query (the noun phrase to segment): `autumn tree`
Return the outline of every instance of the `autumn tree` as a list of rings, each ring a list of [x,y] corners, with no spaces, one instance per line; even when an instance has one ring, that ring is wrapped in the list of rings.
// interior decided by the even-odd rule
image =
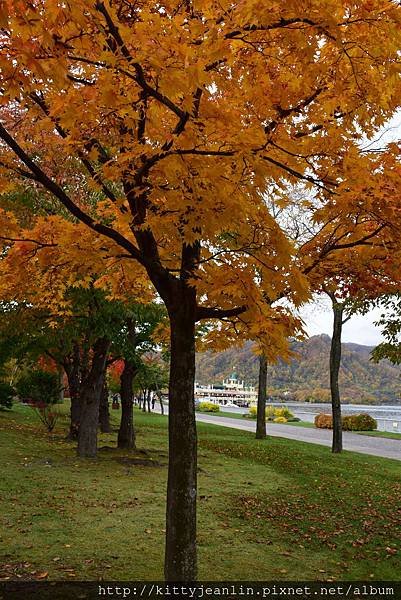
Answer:
[[[363,259],[363,249],[359,256],[359,263],[363,270],[353,272],[352,283],[347,284],[345,279],[340,286],[338,281],[335,290],[325,287],[324,291],[330,299],[333,318],[333,331],[331,340],[329,365],[330,379],[330,392],[332,409],[333,425],[332,452],[339,453],[343,450],[342,431],[341,400],[339,377],[341,362],[343,326],[351,319],[354,314],[366,312],[367,307],[381,303],[386,304],[388,297],[385,293],[390,288],[397,289],[401,282],[399,272],[395,280],[390,278],[386,268],[386,260],[389,250],[385,252],[382,247],[380,254],[380,264],[375,266],[375,261],[370,261],[366,266]],[[384,349],[389,347],[384,344],[378,346],[373,353],[374,359],[387,357]],[[388,334],[391,329],[391,325],[383,319],[378,323],[384,326],[384,331]],[[363,283],[369,278],[369,285],[364,287]]]
[[[103,275],[96,274],[96,259],[83,264],[77,249],[90,253],[96,245],[96,241],[91,237],[81,240],[76,225],[58,216],[38,218],[32,228],[21,227],[12,213],[0,212],[0,216],[9,233],[3,237],[2,274],[0,281],[0,297],[6,302],[15,307],[16,319],[22,316],[21,325],[29,323],[20,341],[25,340],[25,352],[32,348],[35,353],[41,352],[50,356],[65,369],[69,382],[71,397],[71,421],[70,436],[78,438],[78,452],[80,456],[95,457],[97,450],[97,433],[101,395],[104,388],[106,366],[113,343],[121,349],[121,331],[129,315],[124,287],[129,281],[130,299],[135,285],[120,267],[108,271],[107,264],[101,260]],[[148,290],[138,282],[138,294],[144,301],[153,297]],[[59,243],[64,235],[67,243],[64,248],[54,241],[57,236]],[[112,256],[111,265],[116,262]]]
[[[379,302],[382,296],[399,289],[401,282],[401,274],[398,268],[401,248],[400,240],[394,235],[387,239],[387,235],[394,226],[391,222],[383,220],[383,228],[374,236],[369,238],[372,225],[372,214],[373,208],[368,216],[357,213],[357,218],[366,228],[365,241],[357,245],[347,244],[345,248],[340,249],[335,261],[330,257],[315,263],[315,268],[310,271],[310,276],[316,285],[315,289],[329,297],[333,318],[333,331],[331,341],[329,366],[331,399],[333,422],[332,452],[337,453],[342,451],[342,435],[341,402],[339,379],[341,361],[342,335],[343,326],[351,319],[354,314],[366,312],[368,307]],[[320,231],[312,243],[324,246]],[[313,250],[309,244],[309,249],[313,255]],[[378,222],[378,214],[375,220]]]
[[[400,10],[396,4],[382,0],[365,0],[352,5],[344,0],[276,3],[234,2],[164,2],[80,1],[62,5],[45,0],[36,3],[4,1],[1,13],[2,74],[1,177],[7,190],[20,178],[56,197],[67,211],[96,234],[114,242],[129,265],[138,263],[164,301],[170,318],[171,344],[169,434],[170,444],[167,513],[165,574],[168,580],[194,580],[196,573],[196,437],[194,406],[195,323],[204,319],[230,319],[251,338],[275,330],[269,323],[277,310],[268,303],[287,289],[290,299],[298,302],[307,298],[307,282],[292,261],[293,246],[265,206],[263,193],[282,191],[284,181],[302,180],[314,187],[329,211],[356,200],[348,182],[362,179],[358,143],[362,131],[371,133],[396,111],[401,96],[399,76]],[[375,187],[374,194],[381,201],[383,192]],[[96,189],[100,200],[94,203],[92,191]]]
[[[307,276],[311,293],[319,295],[323,293],[329,297],[333,314],[333,331],[331,343],[329,367],[333,422],[333,452],[342,452],[341,402],[339,384],[342,327],[351,318],[352,314],[363,311],[376,298],[382,294],[400,288],[401,274],[398,267],[401,248],[401,242],[398,232],[398,220],[391,220],[397,213],[398,202],[393,205],[376,203],[372,205],[371,198],[375,196],[376,185],[386,197],[392,192],[396,194],[400,172],[398,147],[384,145],[380,149],[369,144],[368,156],[361,149],[361,169],[372,174],[360,182],[352,182],[352,202],[343,206],[337,197],[334,204],[321,205],[320,199],[303,185],[291,186],[287,189],[288,197],[284,203],[280,197],[268,199],[269,208],[296,248],[295,260],[303,274]],[[259,361],[259,381],[256,437],[262,439],[266,436],[264,408],[266,400],[264,391],[267,385],[267,361],[262,351]],[[379,164],[387,164],[386,173],[381,172]],[[286,300],[285,290],[276,301]],[[369,197],[368,203],[361,202],[363,197]]]
[[[113,336],[111,353],[122,359],[122,366],[120,373],[121,420],[118,435],[118,447],[130,449],[135,448],[135,435],[133,419],[133,389],[134,381],[144,367],[143,356],[151,351],[155,351],[157,346],[157,328],[161,326],[165,317],[164,308],[161,304],[151,303],[147,305],[134,304],[125,306],[124,310],[125,318],[120,330]]]
[[[344,204],[339,196],[324,204],[315,193],[299,185],[290,187],[287,201],[283,202],[279,197],[270,201],[271,210],[297,249],[295,259],[303,274],[307,276],[311,292],[317,294],[324,294],[329,297],[333,315],[333,332],[331,342],[329,368],[333,423],[333,452],[342,452],[341,402],[339,384],[339,375],[341,360],[341,339],[343,326],[355,313],[362,312],[381,295],[396,291],[401,284],[401,274],[399,268],[401,241],[399,234],[399,198],[400,174],[399,147],[393,143],[379,145],[375,140],[365,144],[361,143],[359,167],[365,178],[350,181],[348,190],[336,191],[336,197],[344,193],[348,200]],[[378,189],[384,198],[392,198],[391,202],[378,201]]]
[[[160,353],[156,354],[145,355],[139,370],[134,385],[135,389],[142,395],[142,407],[145,412],[146,404],[150,411],[150,397],[153,393],[152,408],[154,407],[155,399],[157,397],[160,405],[161,413],[164,414],[164,408],[162,398],[162,391],[168,387],[168,363],[165,362],[164,358]]]
[[[381,332],[384,339],[372,352],[372,358],[376,363],[384,359],[389,361],[394,364],[399,365],[401,362],[401,296],[399,292],[398,293],[388,294],[378,298],[374,303],[374,305],[381,307],[383,312],[376,324],[381,327]]]
[[[80,359],[80,349],[78,341],[77,321],[64,322],[62,327],[50,327],[47,319],[48,315],[44,311],[23,302],[15,301],[3,304],[2,316],[0,330],[0,356],[4,356],[8,360],[15,360],[17,368],[23,364],[30,369],[43,356],[51,357],[55,364],[64,369],[67,376],[71,405],[71,413],[69,435],[70,439],[76,439],[78,430],[79,416]]]

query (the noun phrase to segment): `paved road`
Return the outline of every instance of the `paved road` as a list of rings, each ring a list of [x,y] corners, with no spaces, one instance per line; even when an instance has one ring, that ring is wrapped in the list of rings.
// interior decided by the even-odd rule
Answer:
[[[344,449],[371,455],[399,460],[401,461],[401,440],[383,438],[370,436],[360,435],[348,432],[343,432],[343,443]],[[332,431],[327,430],[303,427],[291,425],[268,423],[268,435],[276,436],[296,440],[328,446],[331,446]],[[239,419],[202,414],[197,413],[197,421],[210,423],[227,427],[249,431],[255,431],[256,424],[253,420],[249,422]]]

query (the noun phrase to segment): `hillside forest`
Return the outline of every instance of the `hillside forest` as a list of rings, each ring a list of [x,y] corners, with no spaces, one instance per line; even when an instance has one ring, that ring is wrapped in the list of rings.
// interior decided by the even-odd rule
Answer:
[[[330,402],[329,375],[328,367],[331,337],[325,334],[313,336],[302,342],[294,341],[291,345],[294,357],[288,362],[283,361],[268,365],[268,394],[273,397],[280,397],[299,401]],[[371,361],[372,347],[351,343],[342,343],[342,361],[340,371],[340,384],[344,403],[362,403],[397,404],[401,403],[401,368],[382,360],[378,365]],[[197,354],[196,379],[199,384],[219,384],[234,371],[248,385],[256,385],[258,376],[258,361],[251,342],[246,342],[240,347],[234,347],[219,353],[208,352]]]

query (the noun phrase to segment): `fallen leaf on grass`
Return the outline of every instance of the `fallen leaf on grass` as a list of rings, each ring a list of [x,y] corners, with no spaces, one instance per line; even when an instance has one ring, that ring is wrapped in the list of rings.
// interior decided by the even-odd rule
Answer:
[[[37,578],[35,579],[44,579],[48,577],[48,572],[38,572],[40,573],[36,573],[35,577]]]

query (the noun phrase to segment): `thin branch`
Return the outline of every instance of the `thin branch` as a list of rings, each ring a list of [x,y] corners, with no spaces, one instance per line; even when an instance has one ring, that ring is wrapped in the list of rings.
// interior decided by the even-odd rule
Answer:
[[[102,180],[89,160],[78,150],[77,154],[82,163],[85,167],[92,178],[96,183],[100,185],[103,192],[114,204],[118,201],[114,194]],[[54,124],[56,130],[60,136],[64,139],[68,138],[68,134],[57,120],[52,118],[48,107],[43,97],[38,94],[39,93],[31,92],[30,97],[42,110],[47,117],[51,119]],[[98,140],[89,140],[85,145],[85,149],[88,151],[95,147],[99,151],[103,158],[101,162],[105,163],[108,158],[105,152],[97,141]]]
[[[337,193],[324,185],[324,183],[313,177],[299,172],[288,166],[268,156],[262,156],[262,159],[266,161],[271,163],[287,172],[294,177],[301,180],[307,181],[326,191],[332,196]]]
[[[354,247],[358,245],[366,245],[366,242],[374,237],[375,237],[388,225],[386,224],[381,224],[375,231],[371,233],[366,235],[360,239],[356,241],[347,243],[345,244],[335,244],[330,248],[330,252],[332,250],[346,249]]]
[[[1,236],[0,234],[0,239],[4,240],[4,241],[16,243],[21,242],[27,242],[36,244],[37,246],[45,248],[46,247],[56,247],[59,245],[55,243],[47,243],[32,239],[28,238],[14,238],[7,236]]]
[[[95,7],[104,17],[107,25],[108,31],[114,40],[121,53],[127,61],[135,70],[135,76],[132,76],[144,92],[153,97],[164,105],[177,115],[182,122],[186,122],[190,115],[179,107],[166,96],[148,84],[145,78],[144,70],[140,64],[134,60],[121,36],[118,28],[113,21],[103,2],[96,2]]]
[[[44,171],[33,161],[18,143],[0,123],[0,137],[24,164],[35,176],[38,182],[56,197],[71,214],[94,231],[107,237],[115,242],[128,252],[142,264],[144,264],[144,257],[137,247],[120,233],[112,228],[95,221],[90,215],[85,212],[76,204],[71,199],[66,193],[55,181],[48,177]]]
[[[303,24],[315,27],[319,27],[324,31],[319,25],[310,19],[306,18],[301,18],[293,17],[295,18],[286,19],[282,18],[278,21],[269,25],[248,25],[241,28],[235,31],[225,34],[224,39],[235,39],[244,32],[267,31],[287,27],[291,25],[299,24]],[[335,40],[332,35],[328,34],[325,32],[328,36]]]
[[[222,309],[211,307],[198,306],[196,310],[196,321],[207,319],[215,319],[213,318],[221,319],[233,317],[238,316],[247,310],[247,306],[244,305],[242,306],[230,309]]]

